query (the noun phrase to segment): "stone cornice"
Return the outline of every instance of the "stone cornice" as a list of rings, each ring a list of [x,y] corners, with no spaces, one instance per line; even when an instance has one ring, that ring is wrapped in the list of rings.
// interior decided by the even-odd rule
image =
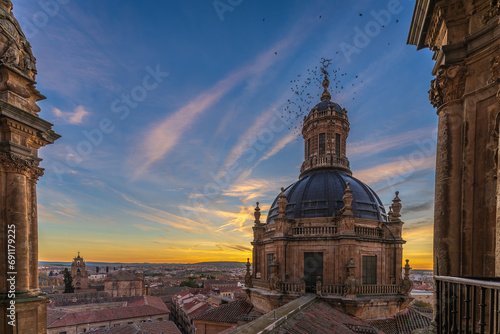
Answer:
[[[40,137],[50,143],[52,143],[60,137],[60,135],[56,134],[52,129],[53,124],[15,106],[0,100],[0,117],[2,116],[7,117],[27,126],[31,127],[39,131],[40,131]]]

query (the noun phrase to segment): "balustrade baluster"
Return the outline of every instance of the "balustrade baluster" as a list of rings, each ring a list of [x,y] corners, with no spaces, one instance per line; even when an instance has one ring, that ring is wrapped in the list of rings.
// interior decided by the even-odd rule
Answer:
[[[479,322],[478,324],[480,329],[480,333],[483,334],[484,332],[486,323],[485,322],[485,316],[486,298],[485,293],[486,295],[486,289],[482,287],[480,289],[480,302],[479,306],[480,316]]]
[[[495,304],[495,294],[493,289],[490,290],[490,301],[489,316],[490,314],[489,321],[489,332],[490,334],[494,334],[495,333],[494,324],[494,320],[495,308],[494,310]]]

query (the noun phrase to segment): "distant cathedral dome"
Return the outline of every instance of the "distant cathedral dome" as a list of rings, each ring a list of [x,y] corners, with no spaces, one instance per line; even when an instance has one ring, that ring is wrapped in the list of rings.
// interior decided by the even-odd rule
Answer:
[[[333,169],[331,170],[317,170],[307,174],[296,182],[286,188],[284,192],[287,200],[287,218],[291,219],[304,218],[327,217],[333,217],[337,215],[344,206],[343,200],[344,192],[347,187],[347,182],[350,182],[350,187],[354,196],[354,200],[352,204],[354,215],[360,218],[365,218],[383,221],[387,220],[386,213],[383,205],[376,193],[367,185],[343,171]],[[267,223],[272,223],[278,215],[278,196],[274,201],[268,213]]]

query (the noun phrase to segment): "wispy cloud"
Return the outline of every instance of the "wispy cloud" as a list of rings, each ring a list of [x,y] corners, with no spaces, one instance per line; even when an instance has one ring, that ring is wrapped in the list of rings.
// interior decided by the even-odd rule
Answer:
[[[406,160],[402,156],[400,160],[378,165],[373,167],[355,172],[356,177],[369,184],[372,184],[384,180],[390,183],[395,182],[393,183],[399,182],[403,176],[409,173],[414,173],[418,171],[435,168],[435,156],[424,157],[419,159]]]
[[[85,109],[85,107],[80,105],[73,110],[75,111],[70,111],[66,112],[61,110],[57,108],[53,108],[53,113],[56,117],[60,118],[66,122],[70,124],[79,124],[83,123],[85,117],[91,114]]]
[[[268,159],[275,155],[284,148],[284,147],[297,138],[297,133],[296,135],[295,131],[290,131],[287,135],[283,137],[273,145],[273,147],[260,159],[259,160],[256,165],[257,165],[263,161]]]
[[[183,217],[175,215],[165,211],[148,206],[136,200],[125,194],[108,187],[112,191],[119,195],[128,202],[129,202],[145,210],[146,212],[137,211],[133,210],[128,211],[129,214],[154,222],[165,225],[184,230],[191,231],[202,232],[206,232],[210,230],[210,226],[206,224],[202,223]]]
[[[259,75],[279,60],[274,53],[277,49],[285,51],[297,44],[299,39],[292,33],[259,55],[252,63],[234,71],[211,87],[194,98],[192,102],[176,111],[163,120],[154,124],[147,132],[143,141],[139,144],[142,155],[138,160],[136,156],[133,161],[141,161],[140,165],[136,166],[133,176],[135,178],[139,176],[143,173],[155,162],[165,157],[177,144],[181,137],[199,117],[198,116],[205,112],[229,92],[246,79]]]
[[[367,138],[360,141],[348,144],[348,149],[349,157],[353,158],[358,157],[364,157],[380,153],[392,149],[396,149],[416,144],[423,140],[432,138],[434,127],[426,127],[428,128],[417,129],[412,131],[401,133],[397,135],[379,136],[375,138]]]

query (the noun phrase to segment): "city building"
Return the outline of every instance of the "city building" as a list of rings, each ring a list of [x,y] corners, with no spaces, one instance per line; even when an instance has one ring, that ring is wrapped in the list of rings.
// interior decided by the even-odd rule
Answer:
[[[91,303],[84,301],[51,303],[47,311],[47,328],[49,334],[59,334],[63,333],[70,334],[82,333],[101,328],[112,328],[149,322],[153,322],[158,323],[170,320],[170,312],[160,297],[146,296],[139,296],[137,297],[113,298],[106,298],[95,300]]]
[[[39,289],[38,274],[38,224],[36,187],[38,179],[44,174],[44,170],[39,166],[41,161],[38,151],[41,147],[54,143],[59,137],[52,129],[52,124],[39,117],[40,108],[36,103],[46,98],[36,88],[36,60],[32,53],[30,45],[12,11],[13,6],[11,0],[2,0],[0,4],[0,85],[0,195],[0,245],[3,255],[0,260],[0,293],[3,297],[0,301],[0,333],[29,333],[37,334],[46,332],[46,299]],[[11,315],[12,303],[13,299],[7,297],[10,292],[15,292],[15,320]],[[8,280],[10,272],[16,272],[12,291]],[[9,263],[8,248],[15,259],[15,264]],[[9,240],[15,240],[15,248],[9,248]],[[16,327],[9,325],[14,319]]]
[[[105,292],[109,294],[109,296],[114,297],[118,297],[141,296],[147,294],[147,287],[145,283],[144,278],[133,273],[129,271],[123,270],[119,270],[108,275],[104,280],[105,288]]]
[[[248,270],[246,280],[247,291],[254,306],[264,312],[275,309],[308,292],[316,293],[340,305],[348,312],[360,318],[367,319],[391,316],[404,309],[412,299],[409,294],[413,286],[408,276],[410,268],[407,260],[404,277],[402,277],[402,247],[405,242],[402,238],[401,201],[397,192],[388,214],[375,192],[361,181],[352,176],[346,150],[346,143],[350,127],[346,110],[331,100],[327,70],[323,67],[324,79],[323,83],[324,91],[320,101],[304,118],[302,132],[305,145],[305,154],[298,181],[283,189],[272,204],[265,222],[261,222],[259,203],[255,209],[255,216],[253,248],[253,271]]]
[[[250,314],[254,307],[251,303],[243,299],[242,299],[210,309],[201,314],[196,316],[193,319],[194,325],[197,334],[205,334],[218,333],[223,331],[236,325],[243,320]]]
[[[500,327],[500,321],[496,313],[500,308],[500,283],[491,281],[500,278],[500,179],[499,175],[500,69],[500,2],[496,0],[417,0],[408,37],[408,44],[415,45],[419,49],[428,48],[434,52],[433,59],[435,63],[431,73],[437,77],[431,82],[429,96],[431,104],[437,109],[438,121],[434,227],[435,321],[438,333],[452,332],[458,329],[470,332],[497,332]]]
[[[88,275],[84,259],[80,255],[79,251],[78,254],[73,260],[71,267],[71,273],[73,280],[73,284],[75,291],[88,288]]]

